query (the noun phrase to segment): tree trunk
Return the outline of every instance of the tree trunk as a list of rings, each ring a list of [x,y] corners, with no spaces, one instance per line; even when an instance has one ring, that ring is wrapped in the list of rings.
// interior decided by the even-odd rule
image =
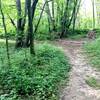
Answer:
[[[5,18],[4,14],[2,10],[1,0],[0,1],[0,10],[2,18],[3,25],[5,33],[6,43],[6,48],[8,61],[8,65],[10,66],[10,57],[9,50],[8,39],[6,26],[5,22]]]
[[[75,6],[75,10],[73,20],[73,34],[75,30],[76,25],[75,27],[77,16],[79,11],[81,0],[76,0]]]
[[[62,26],[62,31],[60,37],[61,38],[63,38],[68,30],[67,26],[68,22],[68,14],[69,2],[71,0],[66,0],[66,6],[64,11],[64,15],[63,15],[61,24]]]
[[[16,43],[15,47],[18,48],[23,46],[23,31],[21,25],[22,21],[21,10],[21,1],[20,0],[16,0],[16,4],[17,12],[17,32]]]
[[[95,7],[94,0],[92,0],[93,12],[93,29],[95,29]]]
[[[30,42],[30,54],[34,55],[35,54],[34,47],[34,38],[33,29],[33,25],[32,21],[33,23],[32,19],[32,15],[31,4],[31,0],[25,0],[27,1],[27,5],[28,15],[28,31]]]
[[[17,16],[18,17],[17,20],[17,32],[16,43],[15,47],[18,48],[20,48],[24,46],[25,45],[24,40],[24,28],[26,23],[27,9],[26,2],[25,0],[25,5],[24,16],[22,17],[21,3],[21,1],[20,0],[16,0]]]
[[[36,10],[36,6],[37,6],[38,0],[35,0],[33,1],[32,7],[29,8],[31,9],[31,13],[32,13],[31,16],[32,17],[32,22],[33,22],[33,18],[34,18],[35,10]],[[30,36],[29,33],[27,32],[26,41],[25,41],[25,46],[28,47],[30,46]],[[26,0],[27,1],[27,0]],[[28,31],[28,30],[27,31]]]
[[[52,21],[53,27],[53,31],[56,31],[55,20],[55,12],[54,8],[55,10],[54,5],[54,0],[52,0]]]

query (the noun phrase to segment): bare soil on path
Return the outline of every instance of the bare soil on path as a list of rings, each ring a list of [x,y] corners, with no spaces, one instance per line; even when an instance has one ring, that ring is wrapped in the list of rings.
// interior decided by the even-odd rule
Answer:
[[[99,88],[98,90],[89,86],[86,82],[86,80],[88,77],[92,77],[92,76],[97,78],[100,79],[100,72],[95,69],[96,68],[91,67],[86,56],[83,52],[84,52],[82,48],[82,45],[86,42],[81,40],[79,41],[63,40],[58,40],[56,43],[57,45],[62,47],[65,53],[69,58],[70,59],[70,63],[72,66],[72,68],[70,74],[69,82],[64,89],[61,90],[60,96],[60,100],[100,100],[100,92]]]

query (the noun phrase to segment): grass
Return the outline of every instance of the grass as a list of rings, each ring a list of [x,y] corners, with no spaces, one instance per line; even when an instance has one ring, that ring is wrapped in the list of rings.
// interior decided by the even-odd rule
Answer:
[[[83,38],[87,38],[87,34],[89,30],[90,29],[83,29],[79,30],[75,30],[73,34],[72,30],[69,30],[69,34],[66,36],[70,39],[77,40],[79,40]],[[96,33],[96,38],[100,37],[100,29],[95,29]]]
[[[81,38],[86,38],[86,36],[88,32],[88,30],[86,29],[82,29],[84,30],[76,30],[75,29],[74,34],[72,30],[69,30],[69,34],[66,36],[70,39],[77,40],[83,39]]]
[[[65,56],[61,49],[58,48],[47,43],[40,44],[36,44],[35,51],[36,51],[36,55],[32,57],[31,57],[29,53],[29,49],[25,49],[17,50],[14,49],[14,43],[12,46],[10,43],[10,58],[11,66],[9,66],[7,65],[7,61],[5,45],[6,44],[2,43],[0,45],[0,100],[58,100],[58,92],[60,83],[64,82],[65,78],[67,80],[69,75],[68,74],[69,70],[70,72],[70,65],[69,65],[67,57],[65,57]]]
[[[85,44],[85,49],[87,52],[89,60],[90,58],[90,62],[94,67],[98,68],[99,71],[100,69],[100,38],[96,39],[96,40],[89,43]]]
[[[100,38],[99,38],[95,40],[87,43],[88,44],[84,44],[86,45],[84,46],[87,53],[88,57],[90,61],[90,63],[93,67],[98,68],[96,69],[100,71]],[[88,85],[97,89],[100,89],[100,81],[99,81],[95,78],[93,77],[91,77],[87,79],[86,82]]]
[[[86,82],[88,85],[97,89],[100,89],[100,81],[99,81],[93,77],[91,77],[87,79]]]
[[[75,34],[73,35],[69,35],[68,37],[69,39],[78,40],[86,37],[86,35],[84,34],[80,35],[82,34]]]

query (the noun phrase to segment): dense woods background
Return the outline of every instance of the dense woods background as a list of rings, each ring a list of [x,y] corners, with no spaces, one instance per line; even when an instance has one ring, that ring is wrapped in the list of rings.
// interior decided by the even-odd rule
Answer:
[[[33,1],[35,0],[31,1],[31,6],[30,8],[32,12],[32,18],[33,22],[31,21],[33,24],[33,32],[35,36],[34,37],[38,39],[48,39],[57,38],[61,38],[65,36],[70,33],[69,30],[71,30],[71,34],[75,29],[78,30],[85,30],[95,28],[99,28],[99,1],[97,0],[94,3],[93,0],[90,2],[89,2],[91,6],[88,7],[91,7],[90,10],[94,11],[89,13],[86,10],[88,9],[83,7],[85,6],[82,6],[84,2],[85,1],[77,0],[58,0],[60,1],[54,0],[39,0]],[[20,42],[26,39],[26,45],[29,45],[28,35],[28,14],[28,6],[29,8],[27,1],[21,0],[14,2],[16,1],[12,1],[10,2],[9,0],[5,1],[2,1],[2,7],[6,20],[7,34],[8,32],[9,37],[12,36],[18,35],[18,39]],[[2,36],[4,36],[3,28],[1,22],[1,29],[0,27],[1,35]],[[84,8],[84,10],[82,13],[82,9]],[[88,13],[89,15],[90,13],[91,17],[89,17]],[[29,18],[30,21],[32,19],[30,18]],[[19,32],[20,30],[21,32],[21,33]],[[20,45],[22,44],[20,43],[19,43]],[[20,34],[20,39],[19,37]],[[21,38],[23,37],[24,39]],[[30,11],[29,13],[31,13]],[[92,10],[93,9],[95,10]],[[8,23],[10,24],[7,24]],[[17,44],[16,45],[17,47]]]

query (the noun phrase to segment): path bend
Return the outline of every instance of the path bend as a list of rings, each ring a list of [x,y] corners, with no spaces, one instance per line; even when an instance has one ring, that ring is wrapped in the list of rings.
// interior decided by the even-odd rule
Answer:
[[[85,41],[75,41],[67,40],[69,41],[64,40],[60,40],[56,42],[58,43],[57,44],[61,46],[63,49],[65,53],[69,58],[70,60],[70,64],[72,65],[72,69],[70,73],[69,83],[68,86],[67,86],[61,91],[60,96],[60,100],[100,100],[100,90],[97,90],[93,88],[88,85],[87,84],[85,80],[90,76],[92,77],[92,76],[100,79],[100,72],[99,72],[89,65],[87,58],[83,53],[82,46],[83,45]]]

